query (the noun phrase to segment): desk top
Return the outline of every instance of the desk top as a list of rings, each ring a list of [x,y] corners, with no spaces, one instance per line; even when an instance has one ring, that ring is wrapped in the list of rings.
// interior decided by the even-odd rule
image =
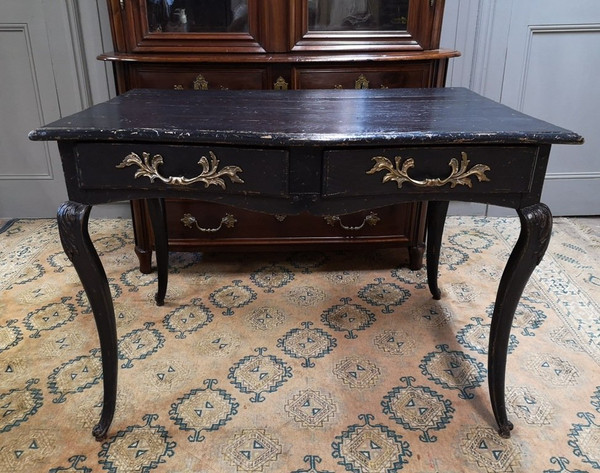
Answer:
[[[335,145],[462,144],[583,143],[583,138],[576,133],[526,115],[463,88],[438,89],[326,90],[268,91],[183,91],[140,89],[134,90],[33,131],[28,135],[31,140],[107,141],[236,144],[264,146]]]

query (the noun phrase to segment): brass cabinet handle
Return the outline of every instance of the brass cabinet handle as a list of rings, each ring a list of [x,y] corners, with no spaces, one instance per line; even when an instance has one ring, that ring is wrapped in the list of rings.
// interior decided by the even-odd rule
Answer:
[[[376,213],[370,212],[364,219],[361,225],[357,226],[347,226],[343,224],[339,216],[325,216],[324,218],[329,225],[334,226],[336,222],[339,223],[340,227],[345,230],[350,231],[359,231],[367,224],[371,226],[375,226],[380,220]]]
[[[410,158],[406,159],[400,168],[403,159],[399,156],[395,156],[395,168],[387,157],[380,156],[372,157],[376,164],[365,174],[373,174],[380,171],[389,171],[383,177],[382,182],[386,183],[390,181],[395,181],[400,189],[404,182],[409,182],[417,187],[441,187],[449,183],[452,189],[457,185],[465,185],[472,188],[471,176],[476,176],[480,182],[491,180],[484,174],[491,169],[488,165],[478,164],[467,170],[470,161],[465,152],[461,152],[461,162],[459,168],[459,163],[456,158],[452,158],[448,164],[451,168],[451,172],[449,176],[445,178],[438,178],[419,180],[412,179],[408,174],[409,169],[414,168],[414,159]]]
[[[365,76],[364,74],[360,74],[358,78],[356,79],[355,84],[355,89],[368,89],[369,87],[369,82]],[[334,84],[333,88],[336,89],[343,89],[343,86],[340,84]]]
[[[143,151],[141,159],[137,154],[133,152],[127,155],[121,163],[116,166],[121,169],[135,164],[139,168],[133,178],[146,177],[153,183],[156,178],[167,184],[178,186],[185,186],[199,182],[203,182],[206,187],[213,185],[217,185],[224,189],[227,187],[223,176],[229,177],[232,183],[241,183],[245,182],[236,174],[243,171],[239,166],[226,166],[218,170],[219,161],[211,150],[209,153],[211,159],[210,164],[206,157],[202,156],[198,163],[203,169],[202,173],[195,177],[191,178],[186,178],[182,176],[172,177],[164,177],[159,173],[158,168],[164,162],[163,158],[160,154],[156,154],[151,158],[149,153]]]
[[[196,90],[208,90],[208,83],[201,73],[194,79],[193,84],[193,89]],[[182,84],[174,84],[173,86],[174,90],[184,90],[184,88]]]
[[[202,74],[200,74],[193,80],[193,90],[208,90],[209,84]],[[179,84],[174,84],[173,86],[174,90],[184,90],[183,85]],[[229,88],[222,85],[218,87],[221,90],[229,90]]]
[[[201,232],[208,232],[212,233],[217,232],[224,226],[228,228],[233,228],[237,222],[236,218],[231,214],[227,214],[222,218],[218,227],[212,228],[204,228],[199,226],[197,221],[195,217],[189,213],[185,213],[181,221],[185,227],[190,228],[194,226]]]

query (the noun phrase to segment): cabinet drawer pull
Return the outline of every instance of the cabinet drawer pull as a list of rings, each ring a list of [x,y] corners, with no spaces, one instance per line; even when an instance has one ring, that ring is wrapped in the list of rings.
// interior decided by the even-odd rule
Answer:
[[[186,213],[181,220],[184,226],[188,228],[196,227],[199,231],[212,233],[217,232],[224,226],[228,228],[233,228],[237,222],[237,221],[232,214],[227,214],[222,218],[218,227],[212,228],[203,228],[199,226],[197,220],[192,214]]]
[[[356,79],[355,84],[355,89],[368,89],[369,87],[369,82],[365,76],[364,74],[360,74],[358,78]],[[336,89],[343,89],[343,85],[339,84],[334,84],[333,88]]]
[[[159,165],[163,164],[163,158],[160,154],[156,154],[151,158],[149,153],[143,151],[142,155],[143,159],[133,152],[127,155],[121,163],[115,166],[120,169],[133,165],[139,166],[133,178],[146,177],[153,183],[156,178],[167,184],[178,186],[184,186],[193,184],[197,182],[203,182],[206,187],[213,185],[217,185],[224,189],[227,187],[225,181],[222,177],[227,176],[234,183],[241,183],[245,182],[236,174],[243,171],[239,166],[226,166],[219,170],[217,169],[219,162],[214,153],[210,150],[210,164],[206,157],[202,156],[198,163],[203,169],[202,173],[195,177],[191,178],[187,178],[182,176],[171,177],[165,177],[160,174],[158,170]]]
[[[339,216],[325,216],[324,218],[329,225],[334,226],[336,222],[339,223],[340,227],[345,230],[350,231],[359,231],[367,224],[371,226],[375,226],[380,220],[376,213],[370,212],[364,219],[361,225],[357,226],[347,226],[343,224]]]
[[[470,176],[476,176],[480,182],[490,180],[484,173],[490,170],[489,166],[482,164],[474,165],[471,169],[467,169],[470,161],[467,157],[467,153],[461,151],[461,159],[460,168],[457,158],[452,158],[449,163],[451,168],[451,172],[449,176],[445,178],[438,178],[419,180],[412,179],[408,174],[409,169],[414,168],[414,159],[410,158],[406,159],[400,168],[402,160],[401,156],[395,156],[395,168],[388,158],[382,156],[372,157],[376,164],[365,174],[373,174],[380,171],[388,171],[381,181],[384,183],[395,180],[399,189],[404,182],[409,182],[417,187],[441,187],[449,183],[452,189],[457,185],[465,185],[471,188],[472,184]]]

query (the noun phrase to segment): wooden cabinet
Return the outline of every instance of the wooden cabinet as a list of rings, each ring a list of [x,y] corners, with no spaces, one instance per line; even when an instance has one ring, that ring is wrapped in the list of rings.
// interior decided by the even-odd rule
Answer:
[[[272,89],[282,91],[295,89],[443,87],[448,59],[460,55],[455,51],[438,49],[444,4],[442,0],[108,0],[115,51],[103,54],[98,58],[113,62],[118,93],[135,88],[163,88],[180,90],[243,89]],[[422,267],[426,203],[403,204],[357,214],[333,216],[275,216],[231,209],[223,205],[193,201],[167,201],[169,245],[174,251],[195,251],[220,248],[235,249],[290,247],[295,244],[302,248],[351,247],[364,244],[408,248],[411,269]],[[153,241],[147,211],[143,202],[135,201],[132,206],[137,252],[142,272],[150,272]]]

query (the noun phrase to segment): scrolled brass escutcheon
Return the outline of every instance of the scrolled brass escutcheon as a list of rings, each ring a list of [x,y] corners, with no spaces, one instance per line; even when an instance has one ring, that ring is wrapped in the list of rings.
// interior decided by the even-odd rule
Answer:
[[[127,155],[121,163],[116,166],[118,168],[124,168],[134,165],[139,167],[133,178],[145,177],[149,178],[152,183],[157,179],[167,184],[177,186],[184,186],[193,184],[197,182],[203,182],[207,188],[211,185],[217,185],[224,189],[227,187],[223,177],[228,177],[232,183],[245,183],[237,174],[244,171],[238,166],[225,166],[220,170],[218,169],[219,161],[214,153],[209,151],[210,161],[203,155],[197,164],[202,166],[202,173],[192,178],[188,178],[181,176],[171,177],[164,177],[159,173],[158,168],[164,161],[161,155],[157,154],[152,157],[146,152],[142,152],[142,159],[137,154],[133,152]]]
[[[194,226],[201,232],[207,232],[211,233],[218,232],[224,226],[228,228],[233,228],[237,222],[236,218],[231,214],[226,214],[222,218],[218,227],[212,228],[204,228],[199,226],[196,218],[192,215],[188,213],[185,213],[180,221],[182,222],[185,227],[190,228]]]
[[[361,225],[357,226],[347,226],[343,224],[339,216],[325,216],[324,218],[330,226],[334,226],[336,222],[339,223],[340,227],[348,231],[358,231],[362,229],[367,224],[371,226],[375,226],[381,219],[374,212],[370,212],[364,219]]]
[[[397,183],[398,188],[401,188],[404,182],[409,182],[417,187],[441,187],[449,183],[452,189],[458,185],[464,185],[470,188],[472,187],[471,176],[475,176],[481,182],[490,180],[485,174],[486,171],[490,171],[490,167],[483,164],[476,164],[468,170],[469,160],[466,152],[461,152],[461,159],[460,166],[457,158],[452,158],[448,164],[451,168],[451,172],[449,176],[445,178],[430,178],[422,180],[416,180],[408,176],[408,171],[414,167],[414,158],[408,158],[402,164],[402,157],[395,156],[395,167],[389,159],[383,156],[376,156],[371,159],[375,161],[375,165],[365,174],[373,174],[380,171],[389,171],[383,176],[382,183],[393,181]]]
[[[276,90],[288,90],[289,85],[282,76],[279,76],[275,83],[273,85],[273,89]]]
[[[358,78],[355,82],[355,89],[368,89],[369,87],[369,82],[365,76],[364,74],[360,74]]]
[[[194,79],[193,84],[193,89],[196,90],[208,90],[208,83],[207,81],[202,74],[198,74],[198,76]]]

